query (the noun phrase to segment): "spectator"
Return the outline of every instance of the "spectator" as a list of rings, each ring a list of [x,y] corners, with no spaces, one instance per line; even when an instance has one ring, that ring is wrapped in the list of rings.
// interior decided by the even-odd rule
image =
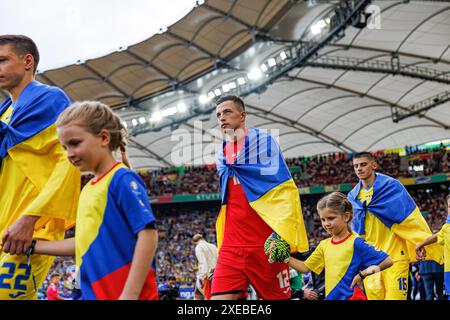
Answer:
[[[177,283],[176,285],[176,279],[174,276],[170,276],[168,279],[167,283],[159,287],[158,290],[160,300],[178,300],[180,297],[180,289],[178,285]]]
[[[426,300],[445,300],[443,293],[444,275],[444,267],[432,260],[425,260],[419,262],[419,274],[423,281],[424,288]]]
[[[49,300],[66,300],[60,296],[59,293],[59,287],[60,279],[58,274],[53,274],[50,279],[50,284],[46,292],[48,301]]]
[[[210,296],[211,284],[210,280],[217,261],[217,247],[213,244],[209,243],[205,240],[201,234],[197,234],[191,239],[195,245],[195,255],[198,261],[198,270],[196,276],[196,282],[194,294],[194,298],[197,300],[201,300],[205,299],[210,300]],[[196,290],[199,294],[196,297]],[[199,299],[201,295],[204,299]]]

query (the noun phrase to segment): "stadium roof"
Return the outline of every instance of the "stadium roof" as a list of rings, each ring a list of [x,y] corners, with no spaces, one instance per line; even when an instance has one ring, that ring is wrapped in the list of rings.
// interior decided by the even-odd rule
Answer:
[[[246,95],[249,126],[279,130],[280,145],[286,157],[346,151],[376,150],[417,144],[449,138],[450,112],[450,3],[445,1],[373,1],[374,19],[371,28],[347,27],[337,41],[327,42],[313,57],[275,78],[262,90]],[[37,80],[64,88],[74,100],[101,100],[115,108],[127,122],[138,115],[150,115],[159,110],[182,101],[189,107],[199,96],[241,77],[252,67],[267,63],[269,58],[281,54],[286,47],[304,39],[311,28],[330,11],[337,2],[270,0],[210,0],[192,10],[188,15],[167,29],[143,42],[107,56],[39,74]],[[173,155],[188,149],[172,136],[175,127],[192,133],[187,145],[193,145],[186,163],[202,163],[203,155],[193,134],[200,123],[206,140],[218,130],[214,112],[206,114],[194,116],[180,124],[175,121],[158,131],[144,131],[131,137],[130,158],[135,168],[162,166],[174,163]],[[375,14],[379,7],[381,15]]]

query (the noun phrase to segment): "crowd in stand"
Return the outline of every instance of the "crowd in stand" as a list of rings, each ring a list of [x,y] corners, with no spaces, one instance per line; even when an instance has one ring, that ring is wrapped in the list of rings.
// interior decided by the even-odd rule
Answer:
[[[219,189],[218,177],[214,166],[183,167],[182,171],[177,168],[167,168],[156,170],[141,171],[140,174],[148,189],[149,196],[155,196],[185,194],[218,193]],[[291,168],[293,179],[299,187],[305,187],[317,185],[335,185],[355,182],[355,177],[353,173],[351,154],[343,153],[336,153],[311,157],[302,157],[286,159],[287,165]],[[378,152],[374,154],[381,172],[396,178],[402,178],[421,176],[429,176],[434,174],[450,172],[450,154],[444,147],[433,150],[418,150],[408,147],[409,153],[401,157],[398,153],[390,153]]]
[[[159,196],[171,194],[191,194],[214,193],[219,193],[219,185],[215,167],[207,166],[197,166],[195,167],[182,167],[183,171],[181,172],[175,168],[166,168],[155,171],[141,172],[139,173],[147,187],[149,196]]]
[[[171,276],[175,276],[179,285],[192,286],[195,280],[195,272],[197,269],[197,261],[193,252],[192,236],[198,233],[204,234],[207,241],[212,243],[216,243],[215,232],[215,225],[218,209],[216,210],[210,210],[204,211],[196,210],[194,211],[184,210],[180,213],[180,209],[163,213],[155,212],[158,220],[159,242],[158,249],[156,254],[157,262],[157,274],[159,283],[163,283]]]
[[[219,183],[215,165],[206,165],[204,166],[192,166],[163,168],[156,170],[142,170],[138,173],[147,187],[149,197],[169,195],[192,194],[219,193]],[[292,176],[296,184],[300,187],[331,185],[354,183],[356,179],[353,171],[351,154],[343,153],[334,153],[334,154],[292,158],[286,159],[287,166],[291,168]],[[373,154],[379,166],[378,171],[396,178],[404,178],[422,176],[430,176],[436,174],[450,172],[450,153],[443,145],[440,149],[420,150],[406,146],[407,154],[401,157],[398,153],[390,153],[378,152]],[[85,175],[82,181],[82,186],[93,176]],[[403,159],[404,165],[400,165]]]

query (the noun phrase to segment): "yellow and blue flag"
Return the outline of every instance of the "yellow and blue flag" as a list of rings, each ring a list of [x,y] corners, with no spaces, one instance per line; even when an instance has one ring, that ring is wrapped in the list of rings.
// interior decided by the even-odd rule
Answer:
[[[243,148],[233,163],[228,163],[223,149],[219,150],[217,161],[217,168],[220,179],[222,198],[222,205],[216,225],[218,250],[222,244],[226,215],[227,184],[229,177],[237,177],[244,191],[249,204],[266,223],[283,239],[289,243],[292,252],[306,252],[309,248],[305,225],[303,219],[299,193],[277,143],[273,137],[262,130],[254,128],[249,130]]]
[[[366,212],[369,211],[396,235],[405,240],[409,258],[412,261],[416,261],[415,246],[427,238],[432,234],[430,229],[416,204],[404,186],[396,179],[380,173],[376,173],[376,178],[373,187],[373,195],[369,204],[362,202],[358,199],[358,195],[362,187],[361,181],[349,192],[348,197],[353,206],[354,217],[352,223],[353,230],[360,235],[365,235],[365,220]],[[443,254],[442,249],[437,245],[431,245],[428,256],[433,260],[441,264],[443,260]]]
[[[21,171],[36,189],[37,194],[24,194],[22,204],[27,203],[22,212],[1,212],[1,214],[15,215],[26,214],[41,216],[35,226],[36,231],[46,225],[50,228],[59,226],[62,220],[67,228],[74,224],[78,199],[80,190],[80,172],[68,162],[64,151],[58,140],[55,122],[62,111],[70,105],[70,98],[59,88],[42,84],[33,80],[21,93],[14,105],[9,97],[0,105],[0,116],[13,104],[13,111],[8,124],[0,122],[0,166],[5,170],[4,161]],[[14,197],[21,190],[9,190],[7,185],[1,186],[3,192],[11,192]],[[13,205],[9,210],[15,210]]]

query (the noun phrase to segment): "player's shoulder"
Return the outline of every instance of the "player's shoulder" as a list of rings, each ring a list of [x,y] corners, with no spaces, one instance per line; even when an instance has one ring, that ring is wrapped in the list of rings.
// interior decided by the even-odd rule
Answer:
[[[139,177],[139,175],[129,168],[128,168],[124,166],[120,166],[115,172],[113,176],[113,180],[127,180],[138,179]]]
[[[115,172],[112,178],[111,183],[112,187],[131,187],[133,191],[134,190],[139,188],[139,187],[143,185],[143,183],[139,175],[135,172],[129,168],[122,166],[115,171]]]
[[[361,237],[355,236],[354,243],[354,249],[360,252],[364,252],[376,250],[374,246],[368,243],[365,239]]]
[[[68,99],[66,92],[62,89],[56,86],[49,85],[35,81],[33,84],[34,86],[34,90],[40,91],[48,97],[59,98],[63,98]]]
[[[274,140],[274,138],[272,134],[266,129],[260,128],[252,128],[248,130],[252,133],[256,135],[260,139],[267,139]]]
[[[377,179],[383,180],[382,181],[383,183],[387,183],[399,185],[402,185],[402,183],[397,179],[386,174],[377,172],[376,175]]]
[[[333,238],[329,237],[327,238],[326,238],[320,241],[316,248],[316,249],[320,247],[327,247],[331,245],[332,243],[332,239]]]
[[[362,238],[355,235],[352,235],[353,238],[354,236],[354,243],[357,248],[361,248],[367,245],[368,245],[366,241]]]

